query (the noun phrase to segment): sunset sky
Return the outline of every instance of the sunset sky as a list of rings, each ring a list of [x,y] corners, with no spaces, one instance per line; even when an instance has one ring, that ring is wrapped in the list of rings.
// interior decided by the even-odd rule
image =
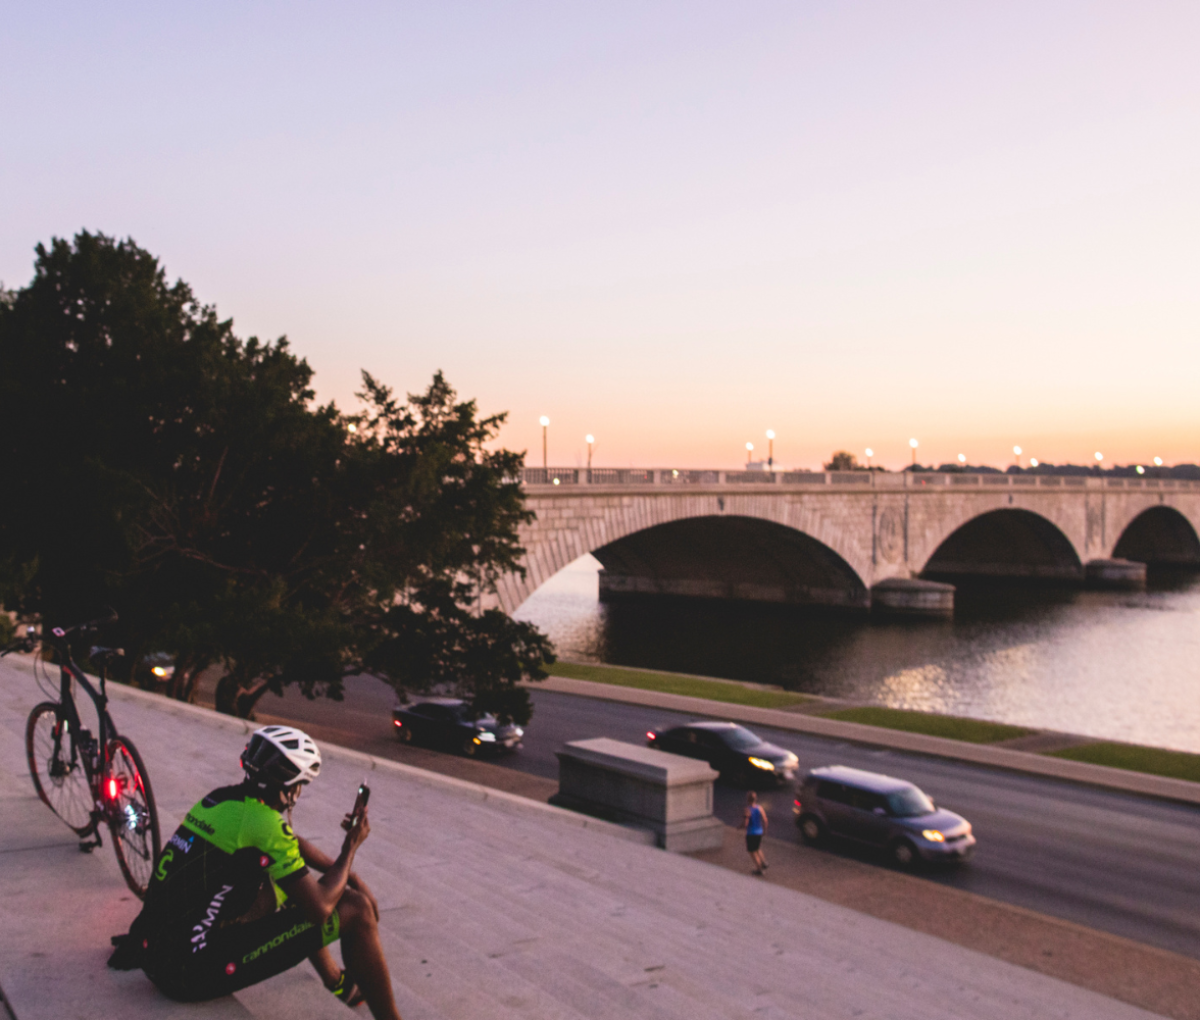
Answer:
[[[406,392],[422,388],[437,368],[486,412],[509,411],[502,441],[541,462],[540,414],[550,416],[550,461],[574,466],[593,432],[596,465],[736,467],[772,427],[779,464],[814,467],[840,447],[901,468],[915,435],[923,462],[1011,463],[1013,444],[1046,461],[1200,461],[1200,5],[1194,2],[658,3],[7,4],[0,39],[0,79],[6,108],[0,154],[0,279],[11,288],[30,280],[34,244],[86,228],[137,240],[247,335],[287,336],[316,369],[319,396],[351,407],[361,367]]]

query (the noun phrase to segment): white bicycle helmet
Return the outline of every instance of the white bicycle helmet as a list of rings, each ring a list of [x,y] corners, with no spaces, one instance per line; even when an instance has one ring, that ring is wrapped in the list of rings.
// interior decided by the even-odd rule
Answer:
[[[285,788],[312,781],[319,774],[321,763],[320,751],[315,742],[301,730],[289,726],[271,725],[255,730],[241,756],[241,763],[249,780],[262,787]]]

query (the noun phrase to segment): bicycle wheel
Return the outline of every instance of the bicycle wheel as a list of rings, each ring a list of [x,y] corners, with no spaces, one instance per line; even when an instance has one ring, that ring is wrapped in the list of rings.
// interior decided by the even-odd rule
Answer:
[[[127,885],[140,899],[145,896],[161,846],[157,811],[148,775],[136,748],[127,738],[116,737],[109,741],[107,771],[102,778],[101,790],[105,803],[116,856]]]
[[[59,704],[52,702],[43,702],[34,707],[28,719],[26,731],[27,760],[35,788],[41,800],[77,834],[85,835],[91,826],[94,802],[86,769],[71,741],[67,721],[62,717]]]

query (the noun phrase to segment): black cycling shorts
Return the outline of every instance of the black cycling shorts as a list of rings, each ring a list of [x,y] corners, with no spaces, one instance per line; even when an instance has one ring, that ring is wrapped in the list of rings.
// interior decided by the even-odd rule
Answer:
[[[761,845],[762,838],[762,834],[746,834],[746,847],[748,852],[753,853],[758,851]]]
[[[290,906],[251,922],[231,924],[208,931],[205,948],[192,953],[190,943],[180,952],[157,954],[149,946],[144,967],[146,974],[165,995],[178,1001],[205,1001],[232,993],[288,970],[340,936],[339,916],[336,909],[322,926],[305,920],[298,906]]]

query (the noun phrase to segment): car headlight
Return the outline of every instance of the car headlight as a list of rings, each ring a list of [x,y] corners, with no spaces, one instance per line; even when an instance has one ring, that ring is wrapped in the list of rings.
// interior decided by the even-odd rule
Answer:
[[[748,762],[757,768],[767,771],[775,771],[775,766],[771,761],[756,757],[750,757]]]
[[[494,732],[480,730],[477,735],[478,739],[482,742],[494,742],[497,740]]]
[[[927,829],[922,832],[923,837],[930,842],[939,843],[943,843],[945,840],[945,836],[941,831],[933,829]]]

